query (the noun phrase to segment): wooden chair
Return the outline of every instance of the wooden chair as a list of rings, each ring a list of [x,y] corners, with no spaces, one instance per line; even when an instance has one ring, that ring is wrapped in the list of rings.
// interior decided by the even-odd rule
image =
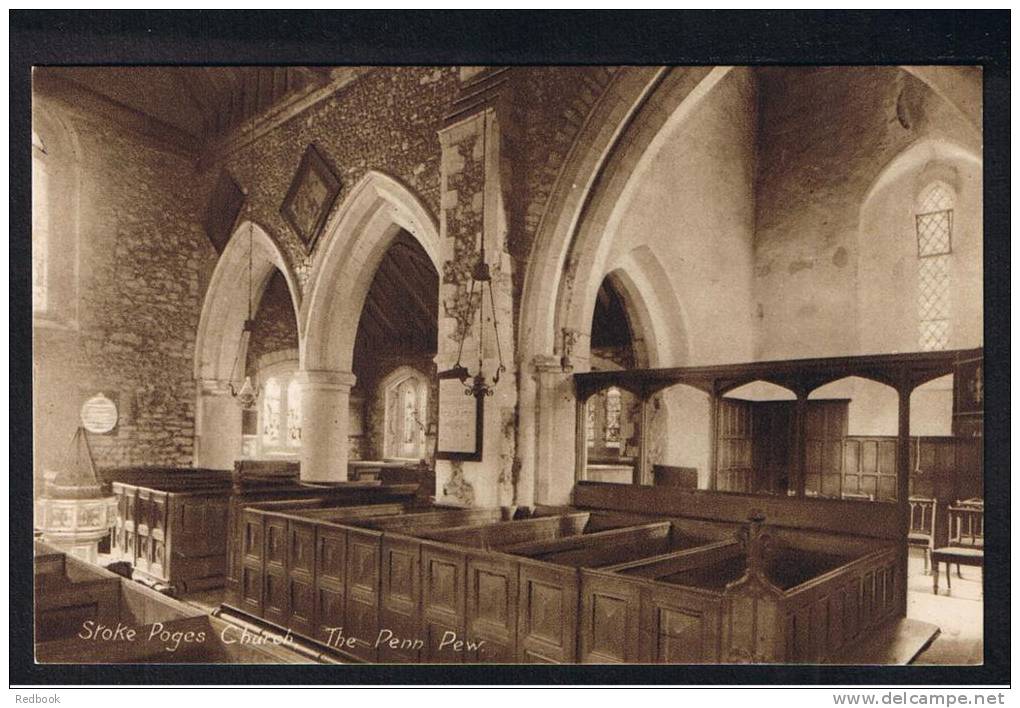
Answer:
[[[946,562],[947,587],[951,591],[951,564],[956,564],[958,577],[962,577],[960,573],[960,566],[965,565],[983,568],[983,503],[976,503],[973,499],[950,506],[948,511],[949,525],[948,546],[933,549],[932,554],[933,576],[933,591],[937,596],[939,583],[939,562]]]
[[[909,498],[910,512],[910,527],[908,537],[908,546],[924,548],[924,573],[929,575],[929,565],[932,559],[931,554],[934,547],[934,536],[936,503],[934,499],[914,496]]]

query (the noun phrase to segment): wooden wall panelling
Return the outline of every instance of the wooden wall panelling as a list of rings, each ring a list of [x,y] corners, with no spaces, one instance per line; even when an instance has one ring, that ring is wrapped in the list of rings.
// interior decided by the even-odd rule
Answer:
[[[381,583],[379,660],[383,662],[406,663],[415,663],[421,660],[423,635],[421,621],[421,542],[415,539],[386,534],[381,541]]]
[[[149,502],[151,490],[144,488],[138,488],[135,500],[136,553],[133,564],[135,570],[144,573],[148,572],[150,563],[151,549],[149,527],[150,523]]]
[[[579,576],[578,570],[536,561],[521,559],[519,565],[518,639],[518,660],[522,663],[571,663],[576,661],[577,649]]]
[[[316,534],[315,572],[314,576],[315,588],[315,608],[314,613],[316,628],[313,638],[326,644],[336,640],[336,633],[345,626],[345,591],[347,532],[342,527],[318,523],[315,530]]]
[[[899,583],[904,582],[897,570],[896,549],[888,548],[873,553],[835,571],[828,573],[789,590],[783,602],[784,624],[784,654],[781,659],[788,663],[817,663],[833,657],[849,643],[861,637],[870,629],[893,617],[897,608]]]
[[[642,588],[640,626],[639,661],[646,663],[690,664],[713,663],[720,661],[720,651],[722,612],[720,599],[712,594],[684,588],[648,584]]]
[[[632,663],[638,661],[640,636],[641,582],[622,576],[582,569],[580,573],[580,610],[579,659],[581,663]]]
[[[263,514],[263,619],[282,627],[286,626],[290,611],[287,571],[287,520],[271,514]]]
[[[309,521],[300,521],[292,518],[287,520],[287,550],[286,554],[287,594],[289,601],[289,611],[285,626],[304,636],[314,637],[317,624],[315,596],[316,592],[315,575],[317,565],[315,556],[316,546],[316,531],[314,523]]]
[[[354,645],[350,650],[357,658],[368,661],[377,661],[376,642],[379,630],[380,574],[382,532],[352,527],[347,529],[347,545],[346,549],[344,634],[355,639]]]
[[[152,490],[150,494],[149,505],[149,534],[150,538],[149,553],[149,573],[155,577],[169,579],[171,568],[167,555],[168,500],[168,494],[162,491]],[[223,539],[222,534],[218,538]]]
[[[265,558],[264,539],[264,514],[255,510],[245,509],[240,515],[243,530],[241,536],[241,559],[238,579],[239,583],[240,609],[256,617],[263,617],[263,582]]]
[[[115,626],[120,613],[120,579],[115,577],[75,582],[64,576],[63,582],[49,583],[38,591],[34,605],[35,619],[35,641],[46,641],[74,637],[80,633],[86,620]]]
[[[425,661],[440,663],[458,663],[464,661],[463,652],[454,651],[452,646],[444,644],[451,634],[458,640],[463,640],[466,633],[466,556],[465,549],[422,541],[421,550],[422,617],[422,637],[425,641]]]
[[[519,569],[517,560],[500,554],[469,552],[466,557],[466,639],[476,644],[475,648],[469,647],[465,658],[468,662],[491,663],[515,663],[517,655],[518,592]]]

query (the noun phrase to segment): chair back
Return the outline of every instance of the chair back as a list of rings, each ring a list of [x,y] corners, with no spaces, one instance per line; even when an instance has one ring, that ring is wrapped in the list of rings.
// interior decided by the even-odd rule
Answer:
[[[984,513],[983,506],[957,504],[949,507],[949,545],[982,548],[984,537]]]
[[[934,531],[934,519],[936,503],[934,499],[923,497],[909,497],[910,515],[910,533],[932,535]]]

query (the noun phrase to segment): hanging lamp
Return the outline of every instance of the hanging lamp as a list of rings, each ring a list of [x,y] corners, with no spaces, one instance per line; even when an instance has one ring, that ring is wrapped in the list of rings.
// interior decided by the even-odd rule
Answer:
[[[252,377],[246,373],[240,389],[235,388],[234,382],[242,352],[247,352],[247,348],[254,331],[253,304],[253,201],[255,174],[255,117],[258,96],[252,108],[249,145],[250,149],[249,172],[250,177],[247,202],[248,230],[248,309],[228,383],[228,387],[231,394],[243,409],[251,409],[255,407],[260,393],[260,387],[252,382]],[[242,106],[246,106],[244,92],[242,88]]]
[[[464,342],[470,332],[472,317],[468,316],[468,322],[459,345],[457,361],[452,370],[465,388],[465,395],[472,395],[477,398],[493,395],[494,390],[506,368],[504,364],[499,337],[499,328],[494,300],[491,270],[486,258],[485,241],[486,189],[483,181],[482,194],[481,217],[482,226],[479,241],[478,257],[472,271],[471,283],[468,302],[470,306],[474,301],[474,294],[477,286],[479,292],[478,313],[478,368],[473,377],[462,363]],[[485,309],[484,305],[486,288],[488,292],[494,337],[498,363],[490,381],[484,372],[484,343],[485,337],[484,314]],[[483,113],[482,141],[483,141],[482,159],[487,161],[487,134],[488,116]]]

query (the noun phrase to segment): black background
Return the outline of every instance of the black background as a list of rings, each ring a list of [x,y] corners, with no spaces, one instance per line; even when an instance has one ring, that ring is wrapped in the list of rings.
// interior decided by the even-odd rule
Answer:
[[[1010,656],[1009,555],[1009,37],[1009,11],[922,11],[710,11],[686,12],[555,11],[283,12],[225,11],[10,11],[10,356],[10,498],[18,503],[10,505],[10,680],[12,685],[75,684],[453,684],[492,683],[559,684],[1008,684]],[[31,65],[40,64],[600,64],[981,64],[984,68],[984,162],[986,435],[987,563],[984,571],[985,665],[976,667],[654,666],[75,666],[33,664],[31,542],[32,454],[30,257]]]

